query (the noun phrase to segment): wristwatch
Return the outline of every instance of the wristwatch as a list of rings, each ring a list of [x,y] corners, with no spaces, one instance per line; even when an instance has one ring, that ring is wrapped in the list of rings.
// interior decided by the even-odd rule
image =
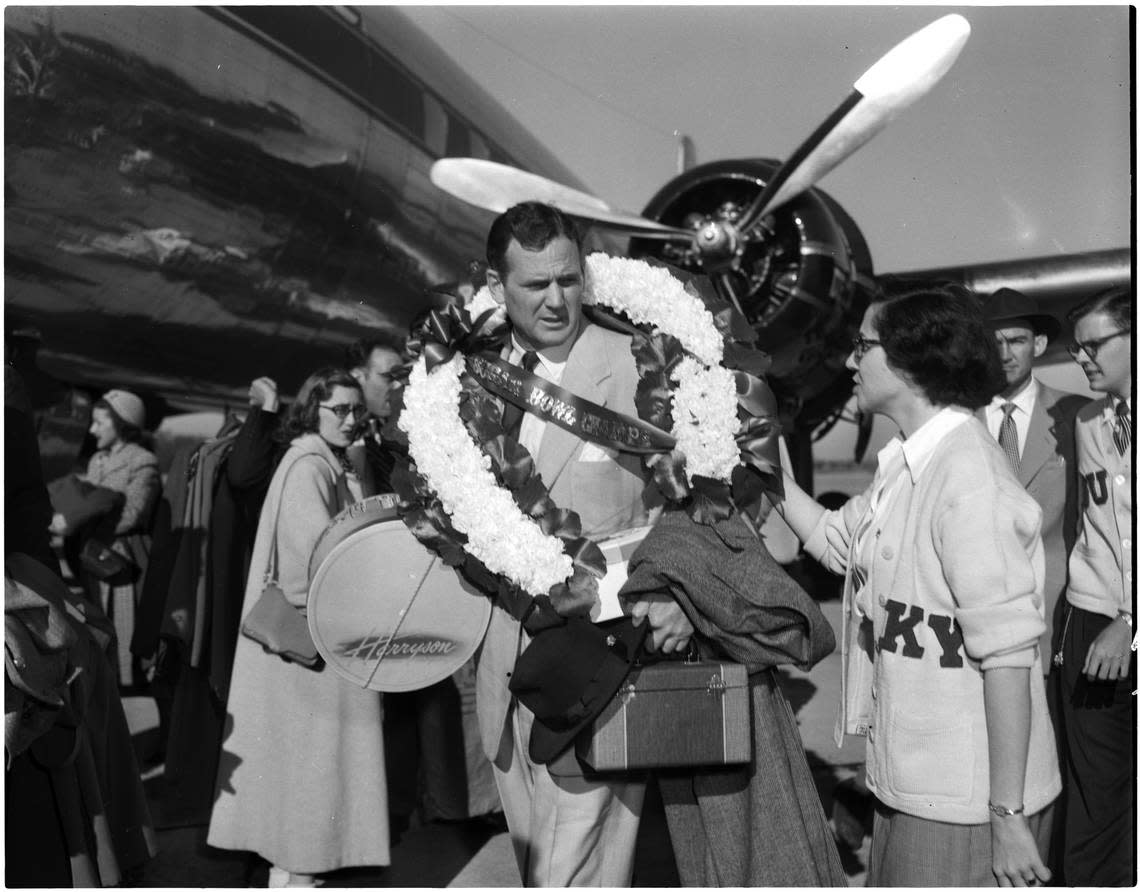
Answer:
[[[1129,628],[1133,628],[1133,618],[1132,614],[1121,611],[1118,614],[1117,618],[1123,621]]]
[[[993,814],[1000,816],[1012,816],[1024,814],[1024,805],[1016,809],[1011,809],[1005,806],[995,804],[991,802],[987,804],[989,809]]]

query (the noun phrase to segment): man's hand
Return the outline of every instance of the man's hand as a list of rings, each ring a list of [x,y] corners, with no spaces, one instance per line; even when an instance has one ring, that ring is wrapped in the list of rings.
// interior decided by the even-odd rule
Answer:
[[[1088,649],[1083,671],[1090,680],[1115,680],[1128,676],[1132,657],[1131,644],[1131,628],[1122,620],[1117,618],[1101,631]]]
[[[53,516],[48,528],[50,533],[62,536],[66,535],[68,531],[68,525],[66,519],[63,514],[56,512]]]
[[[666,654],[685,651],[695,629],[678,603],[666,594],[648,594],[630,604],[626,612],[634,619],[634,624],[638,626],[647,618],[652,632],[647,638],[649,652],[658,652]]]
[[[1000,887],[1018,887],[1033,886],[1049,881],[1052,872],[1043,864],[1035,841],[1024,815],[991,816],[991,829],[993,860],[992,869]]]
[[[276,382],[268,377],[259,377],[251,383],[249,391],[249,401],[251,406],[259,407],[266,412],[277,412],[279,402]]]

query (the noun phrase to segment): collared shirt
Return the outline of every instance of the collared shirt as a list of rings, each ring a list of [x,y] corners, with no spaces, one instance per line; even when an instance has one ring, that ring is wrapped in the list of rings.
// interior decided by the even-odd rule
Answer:
[[[529,452],[532,457],[536,457],[548,423],[527,411],[523,417],[519,430],[519,443]],[[533,370],[533,374],[560,386],[567,362],[553,362],[537,352],[538,362]],[[512,363],[520,365],[526,349],[522,347],[512,332],[511,341],[511,351],[507,358]]]
[[[1031,375],[1028,384],[1010,400],[998,394],[984,410],[987,428],[996,441],[999,437],[1000,429],[1005,416],[1003,408],[1008,401],[1016,407],[1011,415],[1017,427],[1019,455],[1024,455],[1030,423],[1035,406],[1039,389],[1035,377]]]
[[[872,587],[870,578],[875,544],[871,529],[882,527],[882,521],[888,514],[897,494],[904,472],[909,473],[912,482],[917,482],[928,465],[939,444],[951,432],[971,416],[964,410],[948,407],[942,409],[905,440],[897,436],[888,442],[877,454],[878,468],[872,486],[867,510],[854,533],[851,552],[855,559],[856,605],[863,615],[870,616],[874,606],[870,602]]]
[[[1079,412],[1076,429],[1076,451],[1081,511],[1078,535],[1069,559],[1069,581],[1067,596],[1069,603],[1082,609],[1114,618],[1121,612],[1132,614],[1134,544],[1132,526],[1132,441],[1123,456],[1119,455],[1113,436],[1118,398],[1107,396]],[[1131,414],[1132,402],[1129,398],[1126,402]]]

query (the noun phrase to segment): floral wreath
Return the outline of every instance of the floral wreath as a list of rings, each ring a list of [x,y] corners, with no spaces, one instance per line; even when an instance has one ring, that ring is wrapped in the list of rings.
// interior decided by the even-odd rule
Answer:
[[[548,596],[557,614],[587,614],[595,599],[596,580],[605,574],[606,563],[597,544],[582,536],[578,515],[553,504],[528,452],[502,429],[502,401],[489,394],[466,370],[465,354],[500,352],[510,331],[505,311],[484,286],[466,306],[432,312],[408,345],[417,358],[407,381],[399,427],[406,433],[413,467],[393,478],[401,498],[400,514],[417,538],[484,589],[517,588],[534,597]],[[707,281],[658,264],[595,253],[586,257],[584,306],[592,321],[630,334],[640,378],[635,405],[642,420],[672,434],[675,448],[644,457],[666,499],[684,508],[698,523],[714,523],[739,511],[755,519],[764,493],[780,490],[775,400],[762,377],[771,360],[753,346],[756,335],[740,313],[715,293]]]

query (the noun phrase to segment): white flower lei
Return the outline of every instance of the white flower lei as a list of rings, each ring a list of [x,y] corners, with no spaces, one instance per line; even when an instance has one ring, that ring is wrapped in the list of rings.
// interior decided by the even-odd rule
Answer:
[[[650,324],[658,332],[676,337],[689,356],[679,363],[672,378],[679,385],[673,392],[673,433],[679,451],[685,455],[685,472],[690,484],[695,475],[727,482],[740,457],[735,438],[738,427],[735,376],[721,365],[724,340],[716,328],[712,314],[666,269],[643,261],[594,253],[586,258],[586,303],[599,303],[625,314],[634,324]]]
[[[424,356],[417,361],[408,380],[398,426],[408,434],[410,454],[420,474],[439,498],[455,529],[468,536],[464,550],[535,597],[546,593],[554,586],[570,578],[574,566],[558,538],[544,534],[538,525],[520,510],[510,493],[497,485],[489,460],[459,418],[460,377],[465,366],[462,354],[428,372]],[[677,449],[685,455],[685,471],[690,483],[696,474],[727,482],[740,459],[735,437],[738,427],[735,379],[731,371],[722,367],[723,341],[710,312],[667,270],[645,262],[595,253],[586,258],[586,303],[598,303],[625,314],[635,324],[653,324],[655,331],[676,337],[689,355],[675,368],[672,412]],[[467,306],[473,321],[485,310],[497,306],[484,286]]]

